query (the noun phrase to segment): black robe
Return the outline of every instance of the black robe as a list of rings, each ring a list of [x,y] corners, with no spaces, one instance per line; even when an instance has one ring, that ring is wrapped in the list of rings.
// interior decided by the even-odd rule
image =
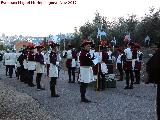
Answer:
[[[148,74],[149,80],[148,78],[148,83],[151,83],[160,84],[160,49],[158,49],[148,61],[146,64],[146,71]]]

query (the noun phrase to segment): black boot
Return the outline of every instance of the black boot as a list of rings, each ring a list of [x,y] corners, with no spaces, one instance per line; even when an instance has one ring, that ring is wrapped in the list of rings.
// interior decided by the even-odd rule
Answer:
[[[91,101],[86,98],[81,98],[81,102],[90,103]]]
[[[42,75],[42,73],[37,73],[36,80],[37,86],[37,90],[45,90],[45,88],[42,88],[40,84],[41,79]]]
[[[68,83],[71,83],[71,75],[69,75],[69,79]]]
[[[73,81],[70,83],[75,83],[75,75],[73,75]]]
[[[129,89],[133,89],[133,85],[130,85]]]
[[[51,97],[60,97],[57,93],[56,95],[55,89],[55,85],[53,85],[51,89]]]
[[[81,83],[80,88],[81,98],[81,102],[83,102],[87,103],[92,102],[85,97],[86,89],[87,85],[85,83]]]
[[[75,83],[75,68],[72,72],[73,79],[72,83]]]
[[[32,83],[27,84],[31,87],[37,86]]]
[[[129,86],[125,86],[124,90],[125,89],[130,89],[130,87]]]
[[[71,83],[71,75],[69,75],[69,79],[68,83]]]
[[[52,77],[50,83],[50,85],[51,97],[61,97],[57,94],[56,93],[55,87],[56,83],[56,79],[58,79],[56,77]]]

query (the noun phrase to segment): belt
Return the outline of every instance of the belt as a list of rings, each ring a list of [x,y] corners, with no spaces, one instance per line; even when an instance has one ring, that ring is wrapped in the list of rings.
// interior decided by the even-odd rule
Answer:
[[[128,59],[125,61],[132,61],[132,59]]]

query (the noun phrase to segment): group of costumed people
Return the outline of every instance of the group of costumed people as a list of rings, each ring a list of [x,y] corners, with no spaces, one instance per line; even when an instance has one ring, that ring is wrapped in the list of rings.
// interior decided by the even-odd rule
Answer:
[[[44,90],[46,89],[42,87],[41,82],[42,74],[46,72],[46,65],[48,69],[47,62],[48,60],[45,60],[45,56],[42,51],[43,51],[45,46],[40,44],[41,45],[36,46],[32,43],[31,43],[24,49],[18,53],[8,52],[10,53],[5,53],[3,58],[4,60],[4,64],[6,67],[6,74],[7,76],[9,72],[9,77],[12,78],[13,72],[13,68],[17,67],[16,68],[16,75],[19,80],[20,78],[20,81],[25,83],[32,87],[36,86],[34,83],[33,85],[33,77],[36,70],[36,82],[37,86],[37,90]],[[57,79],[59,75],[58,70],[59,61],[57,61],[59,56],[58,53],[58,44],[53,42],[50,42],[50,44],[51,50],[47,59],[49,59],[50,67],[49,65],[48,73],[47,75],[51,78],[50,83],[51,98],[52,97],[59,97],[59,96],[56,92],[55,88]],[[35,51],[36,48],[36,53]]]
[[[106,40],[101,40],[97,46],[91,41],[88,39],[82,40],[81,50],[76,50],[72,44],[68,44],[68,50],[64,51],[60,55],[59,44],[52,41],[48,42],[51,50],[46,52],[44,55],[43,51],[45,46],[41,44],[36,46],[32,43],[30,44],[24,49],[18,53],[12,53],[12,52],[4,54],[4,63],[6,67],[6,75],[8,75],[8,70],[11,78],[13,74],[13,69],[16,65],[16,74],[20,81],[26,83],[31,87],[37,86],[37,90],[46,90],[42,87],[41,82],[42,74],[46,73],[51,79],[50,81],[50,85],[51,97],[59,97],[55,89],[57,81],[57,78],[61,76],[59,73],[59,67],[62,57],[66,59],[65,63],[68,70],[68,74],[69,78],[68,83],[75,83],[77,77],[77,80],[80,85],[81,102],[87,103],[92,101],[87,99],[85,95],[88,84],[96,80],[96,90],[101,91],[105,90],[106,74],[114,74],[113,66],[114,60],[116,64],[116,68],[119,70],[120,76],[119,81],[122,81],[124,78],[124,71],[126,78],[126,84],[125,89],[133,89],[133,84],[140,84],[140,78],[141,62],[143,53],[139,50],[141,45],[131,42],[126,43],[127,47],[123,48],[119,46],[114,46],[114,51],[110,50],[113,46]],[[33,77],[36,72],[36,85],[33,84]],[[76,76],[75,72],[78,67],[78,76]],[[136,81],[133,79],[136,78]],[[35,51],[36,48],[36,53]]]

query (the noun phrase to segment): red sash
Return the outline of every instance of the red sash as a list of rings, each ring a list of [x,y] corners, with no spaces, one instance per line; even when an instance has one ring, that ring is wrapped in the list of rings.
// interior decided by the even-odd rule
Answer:
[[[141,70],[141,62],[137,61],[135,61],[135,68],[133,69],[137,70]]]
[[[66,65],[67,69],[69,67],[71,67],[72,59],[67,59],[66,61]]]
[[[126,70],[132,70],[132,61],[125,61],[123,65],[123,69]]]

